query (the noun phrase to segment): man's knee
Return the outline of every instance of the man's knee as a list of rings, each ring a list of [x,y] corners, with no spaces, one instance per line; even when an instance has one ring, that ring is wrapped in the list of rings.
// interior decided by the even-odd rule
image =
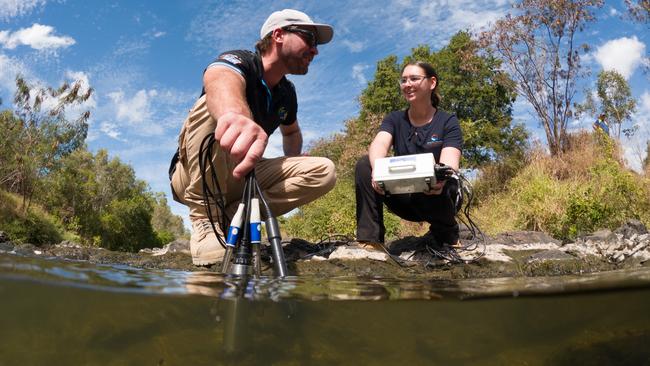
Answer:
[[[321,194],[325,194],[334,188],[336,181],[336,169],[334,163],[330,159],[323,157],[315,157],[318,168],[319,174],[319,183],[318,185],[321,190]]]
[[[182,183],[181,178],[181,172],[178,165],[172,173],[170,177],[170,184],[173,198],[176,202],[183,203],[182,196],[183,198],[185,188]]]

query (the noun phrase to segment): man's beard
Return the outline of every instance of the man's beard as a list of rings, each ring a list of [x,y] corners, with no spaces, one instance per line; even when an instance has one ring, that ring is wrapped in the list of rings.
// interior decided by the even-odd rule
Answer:
[[[304,54],[300,56],[289,55],[285,56],[285,63],[290,74],[297,75],[304,75],[308,73],[309,62],[306,62],[305,59],[306,55]]]

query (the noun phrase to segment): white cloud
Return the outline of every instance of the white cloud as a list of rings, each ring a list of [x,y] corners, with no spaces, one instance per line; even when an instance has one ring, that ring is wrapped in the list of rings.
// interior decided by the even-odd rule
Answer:
[[[209,54],[218,53],[230,49],[250,48],[259,38],[259,30],[261,26],[272,11],[269,6],[262,6],[258,3],[250,1],[234,1],[226,2],[207,3],[190,24],[189,30],[186,36],[187,40],[197,45],[196,49]],[[274,2],[273,9],[283,9],[283,3]],[[205,31],[211,29],[217,29],[220,31]],[[292,7],[285,3],[284,7]]]
[[[28,70],[24,64],[19,60],[0,53],[0,70],[2,70],[0,73],[0,94],[4,94],[13,95],[15,91],[15,78],[18,73],[24,76],[28,76],[30,74]]]
[[[353,53],[358,53],[362,51],[365,47],[362,41],[351,41],[346,39],[341,42],[344,46],[345,46]]]
[[[126,142],[126,140],[121,138],[120,139],[121,133],[118,129],[118,127],[116,124],[108,122],[102,122],[100,125],[100,131],[107,135],[108,136],[116,140]]]
[[[364,74],[365,70],[371,67],[369,66],[371,65],[363,64],[354,64],[352,68],[352,76],[360,85],[364,86],[367,84],[367,80]]]
[[[633,74],[637,67],[644,63],[645,48],[645,44],[638,40],[636,36],[631,37],[633,38],[623,37],[618,39],[610,40],[598,48],[595,52],[594,57],[601,65],[604,70],[615,70],[627,79]]]
[[[416,25],[416,22],[415,22],[408,18],[403,18],[401,21],[401,25],[402,25],[404,30],[409,31],[413,29]]]
[[[137,93],[131,97],[125,97],[125,93],[122,91],[112,92],[107,95],[111,99],[115,106],[115,114],[118,120],[127,121],[133,123],[142,123],[150,119],[152,113],[151,110],[151,99],[159,93],[155,90],[148,90],[141,89]]]
[[[196,94],[173,89],[142,89],[132,92],[130,87],[126,87],[103,95],[106,97],[101,102],[94,117],[95,120],[110,121],[113,126],[109,129],[102,130],[100,126],[96,126],[92,132],[98,134],[97,139],[105,134],[114,139],[115,133],[119,132],[121,137],[130,141],[143,137],[150,138],[154,137],[159,138],[170,133],[176,135],[179,131]]]
[[[619,13],[617,9],[612,7],[610,7],[609,11],[609,15],[612,16],[617,16]]]
[[[116,49],[113,53],[113,57],[124,57],[125,55],[132,56],[145,53],[150,47],[150,44],[148,40],[135,40],[127,41],[121,40],[118,44]]]
[[[26,14],[30,12],[39,5],[43,5],[48,1],[44,0],[0,0],[0,18],[8,19],[9,18]]]
[[[68,47],[76,43],[73,38],[65,36],[57,36],[53,34],[54,28],[50,26],[38,24],[37,23],[28,28],[23,28],[15,32],[4,31],[0,32],[0,44],[2,44],[5,49],[14,49],[18,46],[25,45],[37,50],[55,49]]]
[[[628,127],[636,125],[638,129],[634,135],[629,139],[622,137],[623,143],[621,144],[624,150],[625,158],[631,168],[639,172],[642,170],[642,162],[646,155],[647,144],[650,139],[650,91],[645,90],[638,100],[637,109],[631,119],[631,123],[626,124]]]

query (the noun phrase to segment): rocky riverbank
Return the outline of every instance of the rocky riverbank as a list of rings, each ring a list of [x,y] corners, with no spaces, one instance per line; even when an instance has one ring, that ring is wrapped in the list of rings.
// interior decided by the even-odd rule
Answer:
[[[580,238],[571,243],[563,243],[541,232],[514,232],[501,234],[482,241],[466,239],[462,247],[435,247],[427,237],[408,237],[388,243],[386,252],[369,250],[344,240],[335,240],[317,244],[294,238],[285,244],[284,249],[290,275],[339,276],[373,276],[389,278],[432,278],[441,279],[540,276],[589,273],[650,265],[650,234],[642,223],[632,220],[614,231],[602,230]],[[29,244],[14,243],[5,233],[0,232],[0,251],[20,255],[70,260],[80,260],[99,264],[126,265],[141,268],[170,269],[192,271],[219,271],[220,266],[198,267],[192,265],[189,253],[189,243],[185,240],[174,241],[163,248],[146,249],[138,253],[113,252],[100,248],[82,246],[71,242],[63,242],[56,245],[39,247]],[[265,274],[272,275],[272,266],[269,262],[263,269]]]

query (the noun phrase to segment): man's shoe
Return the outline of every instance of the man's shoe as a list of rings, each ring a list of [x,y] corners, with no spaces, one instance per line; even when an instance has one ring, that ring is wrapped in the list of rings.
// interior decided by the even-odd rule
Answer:
[[[209,219],[198,219],[191,222],[193,229],[190,241],[190,248],[193,264],[199,266],[210,265],[222,261],[225,253],[225,249],[221,245],[213,229]],[[214,226],[219,230],[217,224]]]

